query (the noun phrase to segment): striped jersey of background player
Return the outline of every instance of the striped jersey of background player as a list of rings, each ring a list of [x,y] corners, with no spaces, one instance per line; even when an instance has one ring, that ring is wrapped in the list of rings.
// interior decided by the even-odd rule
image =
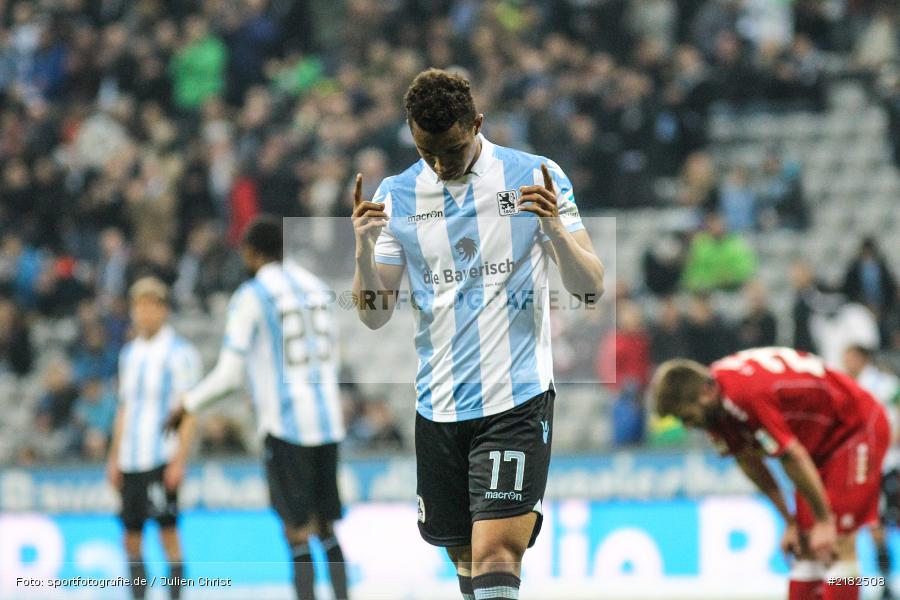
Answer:
[[[161,280],[147,276],[135,282],[130,290],[132,322],[137,336],[122,348],[119,363],[119,403],[108,461],[108,478],[121,495],[121,518],[125,528],[124,543],[133,581],[145,578],[146,571],[142,556],[142,529],[147,518],[158,520],[163,548],[169,564],[171,585],[169,591],[171,598],[180,598],[180,581],[183,575],[182,554],[177,528],[177,490],[183,479],[190,432],[188,428],[182,431],[180,440],[164,433],[162,425],[179,395],[197,383],[201,374],[201,364],[198,352],[168,324],[168,288]],[[143,598],[146,591],[142,584],[131,587],[134,598]]]
[[[526,548],[533,544],[541,526],[541,503],[547,479],[554,396],[548,305],[550,259],[558,265],[565,289],[589,303],[595,302],[602,292],[604,269],[579,218],[570,181],[557,164],[545,158],[492,144],[481,133],[484,116],[477,113],[467,79],[432,68],[417,75],[405,95],[408,124],[421,159],[401,174],[383,180],[371,202],[361,199],[361,175],[357,176],[353,220],[357,244],[354,288],[361,320],[372,329],[383,326],[391,316],[402,274],[408,272],[419,322],[415,340],[419,361],[415,434],[420,533],[427,542],[445,548],[456,565],[464,599],[518,599],[521,560]],[[512,297],[531,299],[511,308]],[[373,297],[390,299],[386,305],[366,300]]]
[[[336,326],[326,284],[293,261],[283,261],[283,233],[280,219],[263,215],[248,226],[241,245],[242,258],[251,278],[234,292],[229,307],[222,346],[216,366],[199,384],[184,395],[181,404],[171,415],[167,426],[189,427],[196,411],[240,388],[247,373],[257,415],[259,434],[264,437],[266,474],[272,504],[279,516],[293,556],[295,589],[299,600],[314,600],[314,566],[309,544],[310,537],[317,536],[327,556],[330,578],[337,600],[345,600],[348,595],[344,557],[332,525],[343,513],[337,485],[338,444],[346,436],[338,392]]]

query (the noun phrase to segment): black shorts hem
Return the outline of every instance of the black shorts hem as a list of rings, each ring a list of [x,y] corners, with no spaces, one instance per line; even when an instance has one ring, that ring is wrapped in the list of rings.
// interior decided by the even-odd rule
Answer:
[[[525,515],[532,512],[537,513],[540,517],[541,513],[535,510],[533,506],[530,508],[523,506],[519,506],[506,509],[488,510],[482,510],[477,512],[472,515],[472,522],[483,520],[493,520],[505,518],[510,518]]]
[[[422,538],[429,544],[433,546],[446,548],[455,547],[465,547],[471,545],[471,536],[445,537],[437,537],[429,534],[419,525],[419,532]]]
[[[126,533],[142,533],[144,526],[144,522],[139,524],[135,523],[126,523],[122,518],[123,525]]]
[[[537,515],[531,536],[528,543],[527,548],[533,547],[542,528],[543,517],[543,513],[534,509],[534,507],[527,509],[522,506],[501,510],[480,511],[472,515],[472,522],[483,520],[492,520],[522,516],[533,512]]]

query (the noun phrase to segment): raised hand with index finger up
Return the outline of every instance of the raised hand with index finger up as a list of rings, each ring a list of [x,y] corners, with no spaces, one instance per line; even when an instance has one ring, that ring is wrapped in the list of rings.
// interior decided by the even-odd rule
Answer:
[[[535,213],[539,218],[541,230],[551,238],[563,231],[564,227],[560,218],[556,192],[554,186],[553,181],[546,164],[542,163],[541,168],[543,179],[543,185],[536,185],[520,186],[519,211]]]
[[[382,229],[387,223],[389,217],[384,210],[386,204],[367,201],[362,200],[362,173],[357,173],[355,182],[352,221],[356,239],[357,253],[370,254],[374,252],[375,243]]]

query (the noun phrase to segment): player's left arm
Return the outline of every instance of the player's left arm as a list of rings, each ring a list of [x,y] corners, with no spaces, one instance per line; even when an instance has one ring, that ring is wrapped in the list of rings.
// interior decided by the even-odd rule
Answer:
[[[542,163],[543,185],[521,186],[519,210],[526,212],[531,212],[539,217],[541,230],[546,238],[545,246],[559,269],[565,289],[587,304],[595,304],[603,294],[605,269],[603,263],[596,254],[589,235],[583,227],[571,232],[567,226],[566,220],[577,220],[577,210],[572,199],[565,198],[560,202],[548,166]],[[571,196],[570,189],[565,192]]]

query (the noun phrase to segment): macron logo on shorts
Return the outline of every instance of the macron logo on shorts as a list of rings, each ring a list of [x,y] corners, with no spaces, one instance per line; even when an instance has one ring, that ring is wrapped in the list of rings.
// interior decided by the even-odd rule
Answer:
[[[546,445],[548,442],[549,434],[550,430],[549,425],[549,421],[545,420],[541,421],[543,441]]]
[[[485,499],[498,500],[512,500],[522,502],[522,496],[520,493],[509,491],[511,492],[486,491],[484,497]]]
[[[418,521],[421,523],[425,523],[426,518],[425,513],[425,506],[422,497],[417,495],[418,513]]]

